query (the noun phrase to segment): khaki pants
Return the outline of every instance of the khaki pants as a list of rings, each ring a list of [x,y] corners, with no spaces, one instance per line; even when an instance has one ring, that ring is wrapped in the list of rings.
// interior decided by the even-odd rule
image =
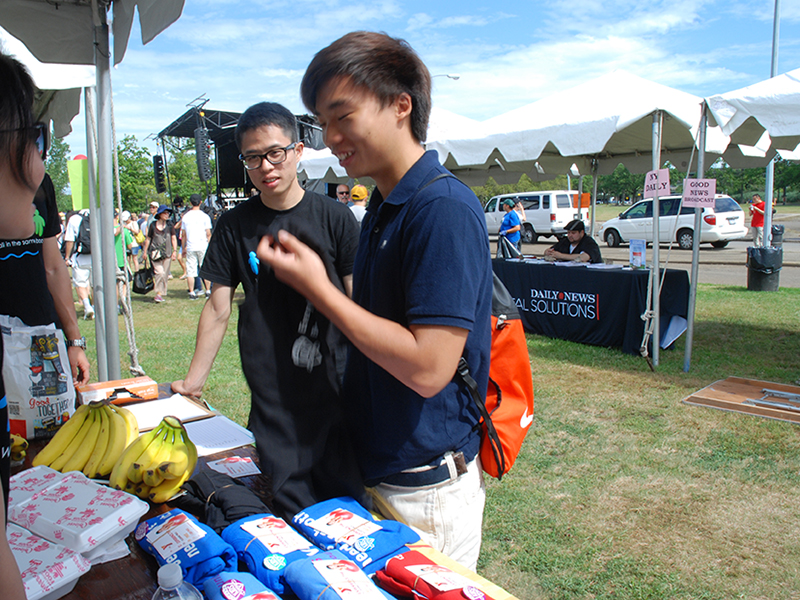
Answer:
[[[155,294],[165,297],[167,294],[167,284],[170,271],[171,258],[167,258],[159,261],[151,261],[152,263],[154,274],[154,288]]]

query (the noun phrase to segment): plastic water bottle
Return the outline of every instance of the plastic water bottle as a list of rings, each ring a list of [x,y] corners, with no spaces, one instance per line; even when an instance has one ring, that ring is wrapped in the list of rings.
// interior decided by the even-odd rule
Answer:
[[[183,576],[182,571],[179,565],[174,563],[170,563],[160,567],[157,574],[159,587],[153,595],[152,600],[204,600],[201,594],[192,584],[183,581]]]

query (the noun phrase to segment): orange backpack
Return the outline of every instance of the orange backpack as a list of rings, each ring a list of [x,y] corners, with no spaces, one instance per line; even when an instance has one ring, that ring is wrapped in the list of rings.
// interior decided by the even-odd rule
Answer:
[[[533,382],[527,345],[521,317],[512,297],[498,276],[493,273],[492,317],[492,334],[489,381],[485,403],[481,398],[475,380],[471,377],[466,360],[462,357],[456,372],[467,387],[481,414],[481,444],[479,453],[484,471],[498,480],[512,468],[533,419],[534,403]]]

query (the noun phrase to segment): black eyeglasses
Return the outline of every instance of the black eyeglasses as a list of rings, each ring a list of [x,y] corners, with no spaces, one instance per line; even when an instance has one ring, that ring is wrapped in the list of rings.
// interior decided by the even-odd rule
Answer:
[[[42,159],[45,160],[47,156],[47,150],[49,147],[49,129],[45,123],[39,122],[30,127],[26,127],[6,130],[0,130],[0,133],[10,133],[28,130],[31,132],[31,141],[34,141]]]
[[[284,148],[275,148],[270,150],[263,154],[249,154],[245,156],[240,153],[239,158],[243,163],[246,170],[254,170],[260,168],[265,158],[271,165],[276,165],[280,164],[286,160],[288,151],[295,149],[297,143],[293,143]]]
[[[342,195],[349,195],[349,191],[338,191],[337,194]]]

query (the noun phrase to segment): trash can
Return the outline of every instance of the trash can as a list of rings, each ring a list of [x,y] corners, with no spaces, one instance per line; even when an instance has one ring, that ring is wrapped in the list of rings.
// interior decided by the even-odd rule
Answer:
[[[782,267],[782,247],[766,246],[764,247],[747,247],[747,266],[748,270],[747,279],[747,289],[757,291],[777,291],[779,287],[779,283],[780,271]]]
[[[772,238],[771,245],[782,249],[783,238],[784,234],[784,225],[772,225],[771,231],[772,233]]]

